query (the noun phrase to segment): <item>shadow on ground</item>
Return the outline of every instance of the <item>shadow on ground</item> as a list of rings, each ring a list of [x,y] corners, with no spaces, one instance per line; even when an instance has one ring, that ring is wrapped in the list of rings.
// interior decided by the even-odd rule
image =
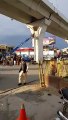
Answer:
[[[48,101],[47,100],[42,98],[42,96],[43,96],[45,91],[47,90],[45,88],[43,89],[39,90],[41,89],[35,91],[27,90],[23,92],[19,93],[16,94],[16,96],[21,98],[22,99],[27,102],[33,102],[31,101],[38,103],[38,104],[41,103]],[[52,95],[51,93],[50,96]]]

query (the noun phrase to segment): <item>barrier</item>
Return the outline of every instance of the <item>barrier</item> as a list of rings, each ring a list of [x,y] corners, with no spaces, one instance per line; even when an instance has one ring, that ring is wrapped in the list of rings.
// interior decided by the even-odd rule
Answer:
[[[67,82],[64,78],[55,76],[47,75],[49,76],[45,76],[44,80],[45,78],[45,83],[46,87],[53,87],[59,89],[64,87],[68,87],[68,80]]]
[[[41,67],[39,67],[40,71],[39,69],[40,73],[40,80],[41,82],[40,83],[42,87],[46,87],[44,86],[48,87],[51,86],[55,88],[59,89],[63,87],[68,87],[68,81],[65,81],[64,77],[68,76],[68,59],[67,61],[63,60],[61,60],[57,62],[57,60],[53,60],[49,61],[45,61],[45,63],[43,63],[40,65]],[[43,68],[44,65],[46,67]]]

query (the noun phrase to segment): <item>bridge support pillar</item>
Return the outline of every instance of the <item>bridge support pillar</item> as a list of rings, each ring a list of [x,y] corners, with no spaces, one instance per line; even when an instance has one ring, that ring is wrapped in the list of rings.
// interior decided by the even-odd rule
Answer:
[[[47,26],[45,26],[45,28],[43,23],[42,25],[38,27],[37,31],[35,31],[34,44],[34,59],[38,64],[39,61],[43,61],[43,38],[45,37],[45,33]]]
[[[42,22],[40,23],[39,27],[36,27],[38,28],[33,30],[35,31],[34,34],[35,32],[34,39],[34,60],[38,63],[40,62],[38,61],[43,61],[43,39],[45,36],[45,34],[47,27],[50,23],[50,21],[46,20],[48,21]]]

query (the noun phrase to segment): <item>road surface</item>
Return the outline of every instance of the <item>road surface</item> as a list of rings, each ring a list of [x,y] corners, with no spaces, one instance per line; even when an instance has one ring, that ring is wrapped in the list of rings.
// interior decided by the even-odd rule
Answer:
[[[61,101],[59,97],[58,95],[57,97],[57,94],[51,92],[51,91],[44,88],[40,88],[39,80],[38,75],[38,65],[31,65],[30,64],[29,69],[27,80],[27,84],[26,86],[22,86],[18,88],[17,89],[18,85],[17,86],[18,82],[18,76],[19,66],[0,66],[0,120],[16,120],[18,118],[20,109],[22,103],[24,103],[27,116],[31,119],[29,120],[54,120],[52,119],[56,117],[57,110],[61,108]]]

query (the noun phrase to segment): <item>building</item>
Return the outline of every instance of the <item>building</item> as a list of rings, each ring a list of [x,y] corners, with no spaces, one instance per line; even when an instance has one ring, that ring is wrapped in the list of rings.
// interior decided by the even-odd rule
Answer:
[[[4,44],[0,44],[0,53],[5,54],[8,52],[10,52],[14,47],[13,46],[9,46]]]
[[[20,48],[14,52],[18,55],[24,56],[22,55],[33,56],[34,56],[34,48]]]
[[[62,52],[66,52],[68,55],[68,47],[63,49],[62,48]]]
[[[24,55],[27,56],[35,58],[34,57],[34,48],[20,48],[14,52],[18,55],[21,55],[23,58]],[[43,49],[43,58],[48,59],[48,60],[52,58],[54,58],[54,50],[49,50],[49,47],[45,48],[47,49]]]

